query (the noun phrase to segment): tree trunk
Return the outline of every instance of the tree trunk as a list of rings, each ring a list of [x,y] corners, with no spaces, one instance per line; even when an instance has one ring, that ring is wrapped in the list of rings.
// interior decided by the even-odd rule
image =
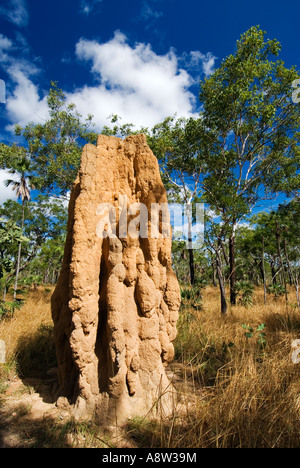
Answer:
[[[195,275],[194,262],[193,249],[189,249],[189,259],[190,277],[190,281],[191,285],[194,285],[195,281]]]
[[[18,282],[19,272],[20,268],[21,252],[22,243],[20,240],[19,244],[18,249],[17,263],[16,268],[15,282],[14,287],[13,301],[15,302],[16,301]],[[25,204],[23,199],[22,204],[22,223],[21,225],[22,233],[23,235],[24,222],[25,208]]]
[[[284,242],[285,251],[285,255],[289,274],[295,287],[297,301],[297,305],[299,309],[300,307],[299,286],[299,283],[298,278],[296,273],[294,276],[294,273],[292,269],[290,264],[289,259],[287,252],[287,248],[286,239]]]
[[[226,315],[227,313],[227,308],[226,295],[225,284],[222,269],[222,264],[219,251],[217,249],[216,252],[216,263],[217,273],[220,291],[221,299],[221,315]]]
[[[225,247],[224,243],[221,239],[220,242],[220,243],[222,250],[225,262],[227,266],[229,265],[229,261],[227,253]]]
[[[266,305],[267,290],[266,285],[265,265],[264,257],[265,253],[264,241],[264,237],[262,240],[262,274],[263,278],[264,294],[264,304]]]
[[[281,274],[282,278],[282,283],[285,289],[285,294],[286,306],[288,303],[287,287],[285,271],[282,258],[280,242],[281,238],[280,233],[280,228],[278,222],[276,222],[276,233],[277,245],[278,255],[280,263]]]
[[[216,266],[214,261],[212,260],[211,264],[212,266],[213,286],[216,287],[217,287],[216,269]]]
[[[192,284],[193,286],[195,282],[195,278],[194,257],[193,253],[192,234],[192,207],[190,203],[187,207],[188,228],[188,241],[189,259],[190,279],[191,286]]]
[[[272,276],[272,283],[274,287],[277,283],[276,271],[275,269],[274,260],[271,260],[270,263],[271,272]]]
[[[229,239],[229,255],[230,277],[230,299],[231,305],[236,305],[236,275],[235,254],[235,232],[233,232]]]

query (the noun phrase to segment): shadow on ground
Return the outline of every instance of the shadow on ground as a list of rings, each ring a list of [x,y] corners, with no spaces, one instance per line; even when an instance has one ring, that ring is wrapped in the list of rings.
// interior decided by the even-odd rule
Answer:
[[[300,318],[299,313],[293,311],[289,311],[285,313],[267,313],[263,318],[263,320],[266,325],[268,330],[274,332],[300,332]]]

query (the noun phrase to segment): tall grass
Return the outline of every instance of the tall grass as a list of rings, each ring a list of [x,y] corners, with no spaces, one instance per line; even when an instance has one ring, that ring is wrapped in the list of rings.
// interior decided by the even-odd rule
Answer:
[[[263,289],[255,289],[252,307],[239,305],[229,309],[227,317],[221,317],[218,290],[207,286],[202,292],[202,300],[189,293],[184,292],[178,325],[178,335],[175,342],[175,359],[168,370],[173,379],[179,398],[179,403],[171,418],[158,420],[136,419],[128,423],[128,435],[141,447],[203,448],[274,447],[294,448],[300,446],[300,365],[292,362],[292,341],[300,338],[300,313],[293,305],[294,299],[292,289],[289,296],[291,304],[286,307],[285,298],[268,295],[268,302],[265,307]],[[28,374],[45,369],[54,364],[50,304],[51,293],[42,288],[29,294],[22,309],[16,311],[13,317],[0,321],[0,338],[6,341],[8,365],[1,367],[6,376],[12,371],[8,363],[14,361],[19,373]],[[262,342],[259,329],[265,334]]]
[[[5,380],[12,380],[16,374],[22,377],[43,377],[48,368],[56,365],[55,353],[52,334],[53,327],[50,302],[51,298],[51,290],[42,287],[28,293],[24,305],[19,309],[15,310],[13,315],[5,317],[0,320],[0,340],[4,340],[6,349],[6,363],[0,366],[0,386],[6,386]]]
[[[300,365],[295,365],[292,361],[292,341],[300,336],[300,313],[292,306],[286,307],[284,299],[268,296],[268,305],[264,306],[263,291],[256,289],[252,307],[235,306],[229,311],[227,317],[220,317],[218,294],[214,288],[208,287],[203,291],[202,308],[194,308],[192,301],[183,300],[178,328],[179,332],[175,343],[176,359],[172,366],[173,370],[186,379],[188,385],[179,389],[182,400],[191,404],[184,413],[180,407],[170,420],[160,421],[131,421],[130,430],[145,445],[158,447],[219,448],[300,447]],[[264,333],[262,341],[260,329]],[[252,333],[247,332],[251,328]]]

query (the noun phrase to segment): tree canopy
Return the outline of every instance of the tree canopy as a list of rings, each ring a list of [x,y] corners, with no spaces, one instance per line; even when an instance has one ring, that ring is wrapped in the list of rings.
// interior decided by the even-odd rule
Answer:
[[[122,123],[120,117],[114,114],[110,115],[111,125],[103,126],[102,133],[122,137],[135,133],[145,133],[149,144],[159,161],[161,173],[170,202],[179,202],[190,206],[188,242],[190,239],[195,205],[200,202],[206,206],[205,241],[201,250],[194,251],[175,239],[173,253],[176,270],[184,282],[188,279],[194,285],[219,279],[222,314],[227,312],[226,286],[230,285],[230,302],[234,305],[243,288],[249,294],[246,284],[263,284],[266,291],[279,286],[284,290],[288,281],[294,285],[299,298],[299,224],[300,152],[299,148],[300,106],[292,100],[293,84],[300,76],[295,66],[287,68],[280,58],[281,46],[276,39],[266,39],[266,33],[255,25],[241,35],[232,54],[225,58],[212,74],[199,83],[199,101],[201,110],[197,118],[168,116],[151,129],[144,128],[136,129],[129,123]],[[60,268],[64,245],[67,213],[64,202],[78,173],[83,146],[87,143],[95,143],[98,135],[93,129],[93,116],[82,117],[74,104],[68,102],[65,93],[52,81],[47,99],[48,116],[44,123],[30,123],[23,128],[16,126],[16,141],[11,145],[0,144],[0,168],[9,170],[13,177],[11,182],[20,202],[7,201],[0,210],[0,215],[6,220],[1,224],[0,241],[2,248],[2,274],[9,281],[20,269],[22,281],[31,278],[55,282]],[[259,203],[275,199],[279,192],[289,197],[290,201],[269,212],[262,212],[253,216],[253,211]],[[30,200],[30,187],[35,187],[40,196]],[[7,243],[7,231],[11,233],[11,243]]]

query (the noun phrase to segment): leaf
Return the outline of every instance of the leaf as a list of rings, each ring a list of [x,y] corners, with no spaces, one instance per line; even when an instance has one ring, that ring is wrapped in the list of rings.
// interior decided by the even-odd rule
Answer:
[[[253,333],[247,332],[246,334],[245,332],[245,337],[248,338],[252,338],[253,337]]]

